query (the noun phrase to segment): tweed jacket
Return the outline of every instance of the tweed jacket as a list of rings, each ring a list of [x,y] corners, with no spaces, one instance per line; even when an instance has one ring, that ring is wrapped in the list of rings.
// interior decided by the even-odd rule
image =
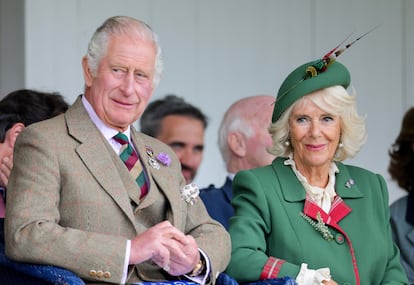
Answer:
[[[339,171],[336,176],[335,188],[338,195],[328,215],[308,198],[302,185],[296,177],[290,166],[284,164],[285,158],[276,158],[270,166],[239,172],[233,182],[233,203],[235,214],[231,219],[229,231],[232,239],[232,257],[226,272],[241,282],[286,276],[297,277],[302,263],[307,263],[310,270],[329,267],[333,279],[339,284],[408,284],[405,274],[399,260],[399,252],[392,240],[389,222],[388,194],[384,179],[380,176],[360,168],[337,163]],[[325,237],[316,228],[329,230],[333,238]],[[325,225],[316,226],[318,214],[322,218]]]
[[[8,188],[8,204],[5,223],[6,253],[10,258],[26,262],[50,264],[69,269],[86,281],[120,283],[122,276],[125,259],[127,241],[152,226],[167,219],[181,231],[194,237],[198,245],[209,257],[212,267],[210,282],[214,282],[216,274],[225,269],[230,257],[230,239],[224,228],[218,223],[210,218],[200,198],[193,206],[180,198],[180,189],[185,185],[179,162],[173,151],[166,145],[155,139],[137,132],[131,125],[131,138],[142,161],[148,177],[149,185],[149,194],[140,202],[138,198],[139,188],[120,159],[92,122],[82,103],[80,96],[65,114],[49,120],[31,125],[20,134],[15,144],[14,165]],[[152,262],[149,261],[129,267],[127,283],[139,281],[170,280],[174,279]],[[163,151],[172,159],[169,166],[161,164],[158,170],[149,163],[150,156],[155,156]]]
[[[403,266],[406,271],[410,284],[414,284],[414,192],[410,192],[408,195],[401,198],[396,201],[390,206],[391,218],[391,225],[393,234],[393,238],[397,245],[400,249],[401,255],[401,262]]]
[[[220,222],[228,230],[229,224],[229,218],[234,214],[233,208],[231,204],[231,200],[233,196],[232,189],[232,181],[228,176],[225,182],[222,187],[216,188],[213,184],[208,187],[200,190],[200,197],[206,207],[209,214],[212,218]]]

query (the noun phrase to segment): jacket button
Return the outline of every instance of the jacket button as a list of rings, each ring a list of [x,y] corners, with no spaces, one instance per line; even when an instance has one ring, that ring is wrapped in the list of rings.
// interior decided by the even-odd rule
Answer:
[[[343,244],[345,240],[344,241],[344,236],[342,234],[338,233],[335,235],[335,241],[339,244]]]
[[[104,274],[102,270],[98,270],[96,274],[98,278],[102,278]]]
[[[94,270],[90,270],[89,272],[89,276],[94,277],[95,278],[97,274],[98,273]]]
[[[111,273],[109,271],[105,271],[103,276],[105,276],[103,277],[107,279],[111,278]]]

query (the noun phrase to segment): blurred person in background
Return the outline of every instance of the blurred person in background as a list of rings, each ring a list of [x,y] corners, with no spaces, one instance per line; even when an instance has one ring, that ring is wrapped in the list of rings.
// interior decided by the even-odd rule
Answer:
[[[399,135],[397,137],[389,152],[390,160],[388,170],[392,179],[398,183],[399,187],[407,192],[407,195],[397,200],[390,206],[391,212],[391,224],[393,232],[393,239],[399,247],[401,252],[401,262],[408,276],[410,284],[414,284],[414,189],[414,107],[411,107],[405,114],[402,123]]]
[[[257,95],[240,99],[232,104],[225,113],[221,122],[218,133],[218,144],[227,172],[227,176],[224,184],[219,189],[212,185],[200,190],[200,197],[203,201],[211,217],[218,221],[228,230],[229,225],[229,219],[234,213],[231,201],[233,196],[232,189],[232,183],[234,176],[238,171],[267,165],[271,163],[274,158],[268,151],[272,144],[272,140],[268,129],[271,122],[274,101],[274,97],[269,95]]]
[[[187,102],[183,98],[170,94],[160,99],[149,103],[140,120],[140,130],[144,133],[160,140],[170,146],[179,158],[184,176],[187,184],[194,180],[202,161],[204,149],[204,137],[208,122],[207,116],[198,108]]]
[[[68,105],[65,101],[63,96],[56,92],[45,92],[27,89],[20,89],[12,92],[5,96],[0,102],[0,268],[1,284],[52,284],[58,280],[65,282],[71,281],[75,285],[76,280],[81,281],[73,273],[56,267],[30,264],[25,264],[13,261],[7,258],[4,251],[4,222],[8,181],[13,165],[13,153],[16,140],[19,135],[30,125],[56,116],[63,113],[68,109]]]

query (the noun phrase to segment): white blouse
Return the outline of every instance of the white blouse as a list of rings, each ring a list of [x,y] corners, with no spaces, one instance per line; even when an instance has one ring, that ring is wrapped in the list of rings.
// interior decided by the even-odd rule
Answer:
[[[333,201],[336,195],[335,188],[335,174],[339,172],[339,171],[335,163],[331,163],[328,175],[329,175],[329,180],[327,186],[324,188],[319,187],[310,185],[306,178],[297,170],[295,162],[291,153],[288,159],[283,163],[286,165],[290,165],[296,176],[303,186],[308,196],[321,208],[327,213],[329,213]],[[323,285],[322,281],[327,281],[331,280],[330,269],[328,268],[322,268],[314,270],[312,269],[308,269],[306,263],[302,263],[300,271],[296,278],[296,282],[300,285]]]
[[[290,165],[295,174],[305,189],[306,193],[313,199],[313,201],[327,213],[329,213],[333,200],[337,194],[336,195],[335,188],[335,181],[336,177],[335,174],[339,172],[339,171],[335,163],[331,163],[329,171],[329,180],[327,186],[324,188],[319,187],[310,185],[306,178],[297,170],[295,162],[293,159],[292,153],[284,163],[286,165]]]

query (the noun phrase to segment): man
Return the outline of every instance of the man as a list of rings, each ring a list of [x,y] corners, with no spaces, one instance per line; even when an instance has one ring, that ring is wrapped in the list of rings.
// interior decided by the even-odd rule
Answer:
[[[219,127],[218,138],[218,143],[223,160],[225,163],[228,174],[224,186],[217,188],[213,185],[200,191],[200,196],[204,203],[211,217],[220,222],[227,230],[229,226],[229,219],[233,214],[233,209],[231,205],[232,193],[232,181],[234,176],[238,171],[266,165],[271,163],[274,158],[267,150],[272,144],[272,139],[268,131],[268,126],[270,126],[273,109],[274,97],[269,95],[258,95],[241,99],[232,104],[226,112]]]
[[[65,112],[68,106],[63,97],[57,93],[48,93],[25,89],[14,91],[10,93],[0,101],[0,218],[4,218],[5,210],[5,202],[6,190],[10,173],[13,166],[13,153],[15,142],[17,137],[25,128],[33,123],[48,119]]]
[[[10,173],[13,166],[13,152],[16,139],[21,132],[28,126],[34,123],[54,117],[66,111],[68,106],[63,97],[57,93],[40,92],[35,90],[22,89],[11,92],[0,101],[0,268],[1,284],[51,284],[46,281],[55,281],[53,274],[60,275],[61,280],[69,280],[66,278],[76,277],[70,272],[58,268],[52,267],[29,265],[11,261],[5,257],[4,248],[4,233],[3,229],[4,223],[6,200],[6,192]]]
[[[187,183],[191,183],[195,177],[202,160],[204,147],[204,133],[208,123],[207,117],[196,107],[186,102],[181,98],[174,95],[168,95],[163,98],[150,103],[144,112],[140,120],[140,126],[141,132],[156,138],[169,145],[174,151],[180,160],[182,167],[182,172]]]
[[[200,283],[214,283],[216,275],[225,269],[230,257],[230,238],[222,226],[208,216],[202,202],[196,199],[197,192],[193,185],[185,186],[178,159],[168,146],[153,138],[137,132],[131,124],[137,120],[144,110],[159,80],[161,72],[161,52],[157,37],[147,24],[130,17],[119,16],[107,19],[95,32],[89,44],[87,53],[82,62],[85,85],[84,92],[64,115],[29,127],[19,136],[15,146],[14,165],[9,182],[9,205],[6,209],[6,253],[13,259],[55,265],[71,270],[83,279],[90,282],[129,283],[185,279]]]

